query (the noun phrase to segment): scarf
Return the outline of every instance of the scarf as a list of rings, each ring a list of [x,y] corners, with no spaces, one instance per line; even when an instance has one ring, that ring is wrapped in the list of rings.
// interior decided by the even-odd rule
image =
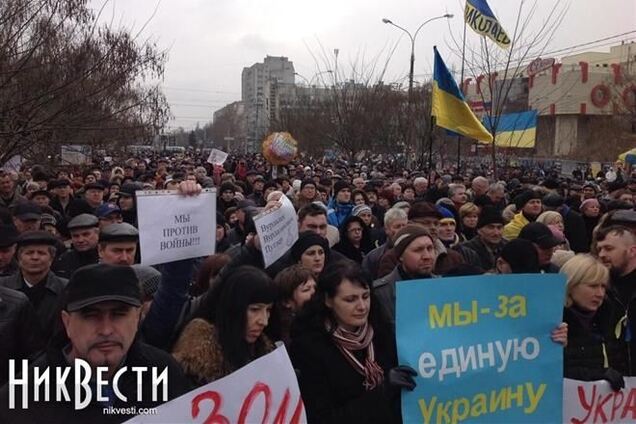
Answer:
[[[352,367],[360,374],[364,377],[363,387],[368,391],[373,389],[383,382],[384,376],[382,369],[375,360],[374,348],[372,342],[374,334],[373,328],[367,323],[354,332],[349,331],[339,326],[331,333],[332,337],[338,348]],[[366,349],[366,358],[363,365],[353,353],[353,351],[358,351]],[[331,325],[327,324],[328,330]]]

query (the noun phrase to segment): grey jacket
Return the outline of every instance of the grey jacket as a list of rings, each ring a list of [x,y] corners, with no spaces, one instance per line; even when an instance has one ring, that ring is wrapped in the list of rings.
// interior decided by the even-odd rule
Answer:
[[[391,273],[373,282],[373,293],[374,299],[383,318],[389,323],[394,335],[395,335],[396,303],[396,283],[405,279],[400,272],[399,266],[396,266]],[[432,278],[436,278],[436,275],[416,277],[419,279]]]

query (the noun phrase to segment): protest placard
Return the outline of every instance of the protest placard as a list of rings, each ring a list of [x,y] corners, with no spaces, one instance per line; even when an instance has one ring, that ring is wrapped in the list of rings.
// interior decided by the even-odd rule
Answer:
[[[208,158],[206,162],[217,165],[221,165],[227,160],[228,154],[220,150],[216,149],[212,149]]]
[[[405,422],[459,422],[552,423],[561,422],[563,393],[562,346],[551,341],[550,333],[561,322],[565,279],[563,275],[555,274],[521,275],[490,275],[397,282],[397,305],[396,327],[399,363],[413,367],[418,373],[416,378],[417,386],[412,392],[402,391],[402,414]]]
[[[636,377],[625,377],[625,388],[619,391],[613,391],[606,380],[588,382],[566,379],[564,380],[563,413],[563,422],[575,424],[594,423],[636,423]]]
[[[153,415],[139,415],[126,424],[153,423],[285,423],[295,424],[307,422],[306,416],[295,373],[284,345],[280,344],[276,350],[252,362],[235,372],[221,379],[199,388],[158,407]]]
[[[152,265],[213,254],[215,250],[216,226],[216,189],[204,189],[201,194],[194,196],[184,196],[175,191],[160,190],[154,191],[137,191],[137,211],[140,237],[141,263],[145,265]]]
[[[298,229],[296,212],[290,200],[285,195],[281,199],[281,207],[263,212],[255,217],[254,221],[259,239],[264,260],[264,266],[267,267],[284,255],[292,246],[298,238]]]

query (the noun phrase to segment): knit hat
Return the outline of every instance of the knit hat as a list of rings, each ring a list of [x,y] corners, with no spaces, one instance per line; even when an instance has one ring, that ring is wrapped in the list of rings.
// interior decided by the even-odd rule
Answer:
[[[342,180],[339,180],[335,182],[334,187],[334,195],[337,195],[341,190],[346,189],[350,189],[350,187],[348,183]]]
[[[493,207],[484,207],[479,215],[477,226],[478,229],[491,224],[498,224],[505,225],[505,221],[502,215],[498,210]]]
[[[441,213],[442,217],[440,220],[440,223],[443,222],[451,220],[455,223],[455,217],[451,211],[446,208],[442,206],[438,205],[439,206],[436,206],[439,212]]]
[[[409,210],[408,215],[408,220],[413,220],[419,218],[433,217],[439,219],[441,219],[443,216],[437,208],[428,202],[421,201],[413,204]]]
[[[410,224],[400,230],[395,236],[395,240],[393,249],[398,259],[411,242],[420,237],[425,236],[431,237],[429,231],[420,225],[414,224]]]
[[[162,274],[157,270],[149,266],[145,266],[138,264],[133,264],[132,267],[136,274],[140,284],[142,295],[144,299],[152,298],[157,290],[162,278]]]
[[[328,240],[324,238],[316,233],[312,231],[305,231],[300,234],[298,239],[293,245],[290,250],[292,258],[296,264],[300,259],[302,255],[306,250],[312,246],[317,245],[321,246],[325,253],[325,259],[327,262],[330,253]]]
[[[537,252],[532,242],[524,239],[517,238],[512,240],[506,244],[503,248],[500,256],[509,264],[513,273],[539,273],[540,271]]]
[[[582,213],[587,207],[590,207],[595,206],[600,207],[600,204],[598,200],[593,198],[589,198],[591,199],[587,199],[582,202],[579,209]]]
[[[362,213],[365,212],[372,213],[371,209],[368,205],[364,204],[360,204],[362,205],[356,205],[352,210],[351,215],[354,216],[358,216]]]
[[[541,200],[542,198],[541,194],[533,190],[526,190],[517,195],[513,200],[514,205],[515,204],[517,211],[521,211],[523,208],[530,200],[537,199]]]

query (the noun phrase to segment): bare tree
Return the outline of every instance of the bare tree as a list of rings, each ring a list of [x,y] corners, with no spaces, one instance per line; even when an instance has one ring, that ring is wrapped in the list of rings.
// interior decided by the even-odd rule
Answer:
[[[501,114],[518,111],[519,105],[515,105],[515,97],[511,95],[515,87],[524,77],[524,71],[529,62],[546,52],[568,11],[570,2],[555,2],[551,9],[547,10],[545,16],[539,16],[540,7],[537,0],[521,0],[518,5],[509,48],[504,50],[482,35],[476,45],[468,41],[475,38],[475,34],[469,33],[466,38],[466,53],[464,57],[467,74],[476,80],[484,80],[479,94],[484,105],[489,102],[491,106],[485,109],[485,116],[494,139],[497,135]],[[463,48],[462,35],[453,35],[451,30],[451,39],[449,46],[454,54],[461,60]],[[490,153],[493,164],[493,173],[497,175],[497,146],[493,140]],[[541,20],[542,24],[536,29],[531,29],[531,25]],[[511,23],[499,22],[505,27],[509,27]]]
[[[148,140],[169,120],[169,109],[165,98],[157,83],[162,76],[167,57],[151,40],[138,40],[139,34],[133,34],[126,30],[98,24],[98,16],[88,8],[86,0],[14,0],[0,3],[0,164],[17,154],[33,158],[57,152],[60,144],[90,144],[97,147],[122,143],[140,144],[140,140]]]

